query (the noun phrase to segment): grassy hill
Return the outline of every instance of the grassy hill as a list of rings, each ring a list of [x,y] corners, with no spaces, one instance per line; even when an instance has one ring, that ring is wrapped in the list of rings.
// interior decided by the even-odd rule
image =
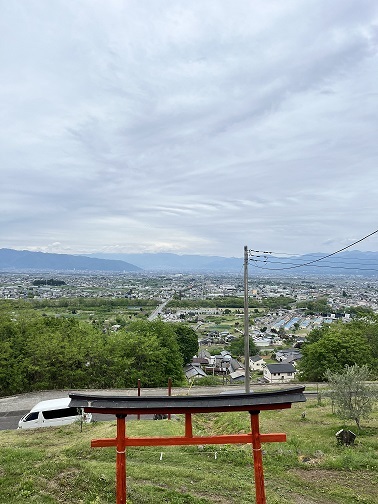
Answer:
[[[371,420],[363,423],[363,430],[358,436],[354,447],[337,446],[335,433],[345,425],[332,414],[329,401],[319,405],[315,399],[303,404],[294,404],[291,410],[261,412],[261,432],[287,432],[287,443],[264,443],[264,470],[268,504],[376,504],[378,483],[378,412],[374,414]],[[11,504],[35,503],[40,504],[115,504],[115,448],[90,448],[91,439],[115,436],[115,421],[84,425],[81,433],[79,425],[50,429],[0,432],[0,502]],[[161,503],[184,504],[251,504],[254,500],[253,471],[250,445],[227,446],[194,446],[129,448],[127,459],[128,504],[152,504]],[[249,432],[249,413],[193,415],[194,434]],[[184,431],[184,418],[180,416],[170,421],[131,421],[126,424],[129,436],[154,435],[182,435]],[[354,425],[345,426],[355,431]],[[306,418],[301,417],[305,409]]]

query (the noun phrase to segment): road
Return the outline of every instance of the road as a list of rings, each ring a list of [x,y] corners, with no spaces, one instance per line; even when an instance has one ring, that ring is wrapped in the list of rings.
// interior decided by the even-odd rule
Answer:
[[[10,430],[17,429],[18,423],[18,422],[23,415],[25,414],[30,410],[15,410],[13,411],[4,413],[0,413],[0,430]]]
[[[41,401],[51,399],[55,399],[65,397],[70,393],[66,391],[45,391],[26,394],[22,394],[15,396],[0,398],[0,430],[10,430],[17,429],[20,418],[25,414],[29,412],[31,408]],[[109,415],[93,414],[92,417],[94,421],[111,421],[115,420],[114,415]],[[135,388],[130,391],[121,391],[126,395],[137,395]],[[128,415],[128,420],[136,419],[136,415]],[[144,415],[143,419],[152,419],[152,415]],[[105,391],[90,391],[93,393],[104,393]],[[164,392],[160,390],[160,394]]]
[[[170,300],[170,298],[166,300],[161,304],[152,312],[148,318],[149,321],[152,321],[158,317],[161,312],[162,312],[166,305]]]

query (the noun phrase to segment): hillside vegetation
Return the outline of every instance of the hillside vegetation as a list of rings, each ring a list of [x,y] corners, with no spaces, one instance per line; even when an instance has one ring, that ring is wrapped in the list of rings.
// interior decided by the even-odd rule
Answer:
[[[369,423],[365,423],[354,447],[337,446],[335,433],[344,426],[332,413],[330,403],[312,400],[304,404],[294,404],[291,410],[261,412],[261,432],[287,432],[287,443],[264,443],[264,470],[268,504],[376,504],[378,479],[378,413],[374,413]],[[91,439],[115,436],[115,421],[84,425],[81,433],[79,425],[50,429],[0,432],[0,502],[11,504],[115,504],[115,448],[90,448]],[[252,504],[255,496],[251,450],[250,444],[226,446],[193,446],[128,448],[127,460],[128,504],[153,504],[160,503],[185,504]],[[193,415],[194,434],[249,432],[249,413],[229,413],[225,414]],[[170,421],[128,421],[127,428],[129,436],[154,435],[183,435],[185,419],[180,416]]]
[[[195,332],[190,328],[181,324],[171,324],[160,321],[137,320],[130,322],[126,328],[121,328],[116,332],[111,331],[105,332],[94,325],[71,318],[34,315],[27,317],[23,315],[18,317],[0,316],[0,396],[39,390],[78,388],[134,388],[140,378],[143,387],[154,387],[165,386],[171,377],[173,385],[179,385],[184,381],[183,366],[198,350],[198,341]]]

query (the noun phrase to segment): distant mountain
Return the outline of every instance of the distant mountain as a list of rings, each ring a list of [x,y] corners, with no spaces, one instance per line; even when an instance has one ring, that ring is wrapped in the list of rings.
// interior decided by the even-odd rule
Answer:
[[[83,256],[37,252],[22,250],[3,249],[0,249],[0,271],[27,271],[31,270],[46,271],[86,271],[121,272],[142,271],[139,267],[124,261],[98,258]]]
[[[240,270],[243,266],[243,259],[239,258],[229,258],[217,256],[187,255],[181,255],[170,253],[152,253],[130,254],[97,253],[90,256],[105,259],[116,259],[130,262],[138,266],[144,270],[154,272],[154,271],[177,272],[221,272],[225,273],[228,272],[233,273]]]
[[[114,254],[99,253],[85,256],[24,251],[8,249],[0,249],[0,271],[14,271],[41,270],[70,271],[137,272],[143,270],[149,272],[186,273],[243,274],[243,258],[194,255],[181,255],[170,253]],[[334,275],[373,277],[378,275],[378,252],[362,252],[353,250],[340,253],[324,258],[328,254],[324,253],[307,254],[300,256],[288,256],[280,257],[262,253],[251,255],[248,266],[250,275],[259,276],[294,276],[313,275],[317,276]]]
[[[250,257],[249,264],[249,272],[254,275],[261,276],[274,276],[281,275],[290,276],[311,274],[318,276],[331,275],[362,276],[370,277],[378,275],[378,252],[362,252],[354,250],[340,253],[324,258],[328,253],[317,253],[298,256],[289,256],[279,257],[268,254],[266,255],[256,254]],[[183,272],[234,273],[243,273],[244,258],[229,258],[218,256],[186,255],[179,255],[171,253],[114,254],[97,253],[91,256],[106,259],[116,259],[130,262],[147,271]]]

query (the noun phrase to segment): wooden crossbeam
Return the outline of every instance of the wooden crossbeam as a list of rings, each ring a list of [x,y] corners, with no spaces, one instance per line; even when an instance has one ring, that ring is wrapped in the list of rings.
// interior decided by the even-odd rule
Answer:
[[[162,437],[126,437],[124,443],[126,447],[157,446],[193,445],[220,444],[252,444],[253,440],[252,432],[247,434],[242,434],[226,435],[190,437],[184,436]],[[260,434],[260,442],[286,442],[286,434],[282,433],[272,433],[270,434]],[[91,447],[95,448],[100,447],[110,447],[117,446],[117,438],[106,438],[102,439],[92,440]]]

